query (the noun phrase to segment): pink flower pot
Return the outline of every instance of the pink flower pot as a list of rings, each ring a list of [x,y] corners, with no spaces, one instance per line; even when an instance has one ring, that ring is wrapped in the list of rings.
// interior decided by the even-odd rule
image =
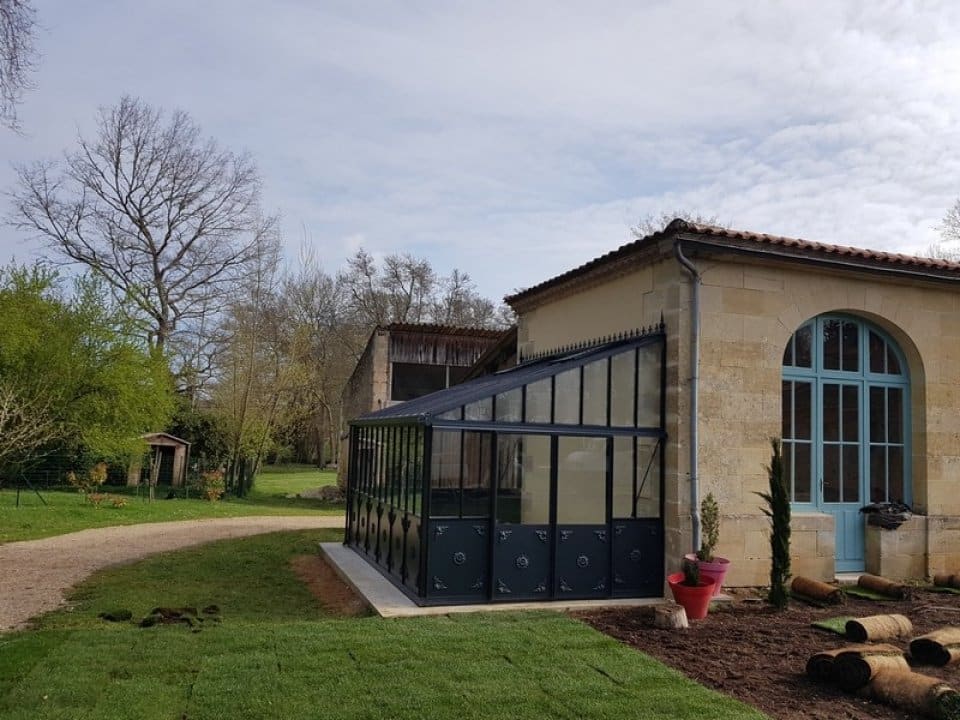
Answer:
[[[725,576],[731,563],[728,559],[715,556],[712,562],[699,561],[695,553],[686,554],[684,559],[697,563],[701,578],[714,580],[714,596],[718,595],[721,591]]]

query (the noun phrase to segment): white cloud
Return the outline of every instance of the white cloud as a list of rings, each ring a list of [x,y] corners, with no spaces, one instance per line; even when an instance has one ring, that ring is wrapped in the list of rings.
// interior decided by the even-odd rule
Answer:
[[[690,206],[742,228],[900,251],[924,250],[935,238],[933,228],[960,191],[960,7],[953,3],[859,2],[758,4],[754,2],[458,3],[344,3],[152,2],[82,6],[62,0],[38,0],[44,54],[37,89],[28,96],[22,113],[30,137],[0,135],[4,157],[21,162],[56,154],[90,126],[97,105],[114,103],[124,91],[137,93],[162,106],[184,108],[225,145],[252,150],[261,165],[268,204],[281,210],[291,257],[306,235],[330,270],[362,244],[376,253],[404,250],[429,256],[441,271],[461,266],[492,296],[540,281],[629,240],[629,226],[647,212]],[[11,230],[0,235],[0,260],[17,246]],[[13,174],[0,168],[0,185],[9,185]]]

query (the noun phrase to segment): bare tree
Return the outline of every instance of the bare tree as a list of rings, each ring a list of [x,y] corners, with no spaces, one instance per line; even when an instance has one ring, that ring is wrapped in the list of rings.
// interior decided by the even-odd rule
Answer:
[[[31,3],[26,0],[0,0],[0,121],[8,127],[15,130],[19,129],[17,106],[21,100],[23,91],[31,87],[30,76],[35,64],[34,32],[35,28],[35,11]]]
[[[260,177],[250,156],[222,149],[213,139],[204,139],[197,124],[184,111],[173,112],[166,121],[163,112],[133,97],[124,97],[116,107],[101,109],[95,138],[79,138],[79,149],[66,155],[61,163],[38,163],[18,168],[20,188],[13,193],[15,226],[40,233],[66,260],[87,266],[107,280],[117,297],[134,307],[153,349],[163,350],[181,322],[202,318],[260,255],[261,246],[275,237],[277,221],[260,213]]]
[[[930,257],[953,261],[960,260],[960,198],[946,212],[940,225],[935,228],[939,232],[941,239],[929,247],[927,253]]]
[[[672,212],[662,211],[658,213],[648,213],[641,218],[635,226],[631,227],[631,233],[639,239],[663,230],[669,223],[678,218],[692,223],[725,227],[726,223],[720,223],[717,215],[704,215],[692,210],[676,210]]]
[[[4,467],[13,461],[22,460],[43,446],[60,437],[62,428],[51,406],[53,395],[45,392],[26,393],[14,387],[15,383],[9,378],[4,378],[0,383],[0,466]]]

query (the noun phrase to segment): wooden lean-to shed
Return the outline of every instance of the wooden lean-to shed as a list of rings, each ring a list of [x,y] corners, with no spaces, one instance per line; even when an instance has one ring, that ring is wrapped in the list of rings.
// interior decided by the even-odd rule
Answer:
[[[134,461],[129,465],[127,484],[133,486],[139,485],[142,479],[149,481],[151,469],[157,464],[156,484],[178,486],[185,484],[190,442],[164,432],[143,434],[141,437],[150,448],[143,458]]]

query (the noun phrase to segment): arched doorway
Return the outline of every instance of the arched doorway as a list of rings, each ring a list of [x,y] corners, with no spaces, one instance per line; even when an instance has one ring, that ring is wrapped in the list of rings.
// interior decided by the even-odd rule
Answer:
[[[905,358],[896,343],[877,326],[854,316],[827,314],[804,323],[788,341],[783,358],[782,387],[782,432],[785,467],[795,510],[822,512],[834,515],[836,572],[852,572],[864,569],[864,517],[858,510],[867,503],[889,501],[912,503],[910,471],[910,382]]]

